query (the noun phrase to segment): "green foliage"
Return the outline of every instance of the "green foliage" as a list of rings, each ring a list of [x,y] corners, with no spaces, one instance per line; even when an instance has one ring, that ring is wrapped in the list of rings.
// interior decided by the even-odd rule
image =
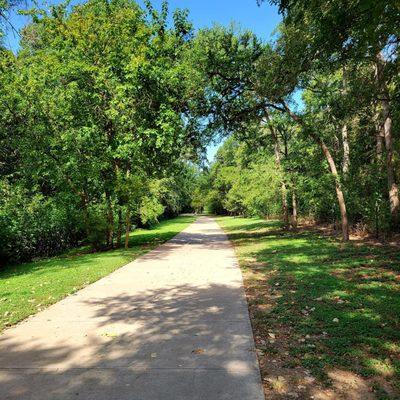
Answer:
[[[3,235],[4,249],[11,249],[15,240],[27,231],[15,260],[32,257],[51,251],[37,243],[59,236],[61,248],[82,239],[97,249],[121,244],[122,232],[134,225],[152,225],[162,218],[190,210],[260,216],[282,215],[287,226],[290,213],[330,222],[348,219],[351,224],[364,226],[379,235],[394,231],[400,227],[396,204],[400,150],[397,134],[399,123],[399,8],[394,1],[375,2],[369,1],[330,2],[272,1],[283,12],[283,21],[270,43],[264,43],[251,32],[218,25],[195,33],[185,10],[177,10],[169,17],[168,4],[163,2],[159,11],[147,0],[144,9],[132,0],[91,0],[72,7],[62,3],[43,9],[26,10],[32,21],[21,31],[21,48],[17,55],[0,48],[0,179],[4,185],[22,196],[18,203],[22,211],[14,212],[11,200],[2,202],[0,213],[7,222]],[[210,169],[200,174],[189,162],[199,162],[209,140],[230,137]],[[27,221],[42,218],[43,212],[52,216],[43,232]],[[79,222],[64,231],[59,227],[65,219]],[[382,138],[385,127],[392,127],[384,144]],[[2,2],[0,10],[8,10],[14,3]],[[11,250],[2,250],[2,257],[12,259]],[[377,151],[379,139],[384,151]],[[301,95],[300,108],[295,104]]]
[[[167,6],[159,13],[148,4],[146,13],[134,1],[124,0],[111,1],[92,0],[71,8],[65,3],[54,5],[47,10],[34,9],[27,12],[33,19],[22,31],[21,50],[15,56],[1,48],[0,59],[0,179],[15,190],[22,190],[26,199],[18,201],[22,211],[16,213],[13,230],[3,234],[6,249],[12,249],[16,239],[26,235],[20,243],[26,250],[14,256],[7,250],[2,257],[19,260],[42,255],[51,250],[39,250],[47,246],[38,243],[59,236],[58,244],[63,248],[72,244],[68,234],[59,230],[65,220],[82,221],[76,224],[79,239],[83,238],[97,249],[119,244],[124,225],[129,222],[154,225],[165,211],[165,216],[175,216],[190,205],[191,172],[186,160],[197,153],[199,140],[195,129],[187,125],[188,99],[183,59],[190,46],[192,31],[186,12],[178,10],[173,14],[173,24],[167,23]],[[2,204],[0,214],[12,219],[14,204]],[[74,211],[74,219],[68,214],[67,199]],[[44,219],[43,232],[39,229]],[[55,252],[60,250],[54,245]]]
[[[250,31],[241,32],[237,34],[233,26],[228,28],[216,26],[210,29],[201,30],[194,40],[192,49],[188,56],[187,78],[189,82],[189,87],[193,97],[191,101],[192,114],[203,117],[208,117],[208,122],[205,132],[211,135],[231,133],[256,117],[259,110],[264,107],[262,101],[253,95],[252,81],[257,77],[257,66],[264,49],[259,39]]]
[[[210,184],[211,186],[210,175],[206,169],[195,176],[194,183],[194,188],[192,192],[191,201],[191,206],[196,213],[209,212],[214,212],[214,210],[209,208],[211,202],[207,201],[210,195]]]
[[[196,213],[201,213],[204,211],[205,205],[204,192],[198,187],[197,186],[194,190],[192,197],[191,204],[192,207]]]
[[[351,0],[344,3],[339,0],[327,2],[316,1],[304,2],[300,0],[270,0],[270,3],[277,4],[284,17],[284,23],[293,28],[301,28],[301,32],[307,36],[308,46],[306,50],[306,55],[311,58],[318,57],[329,57],[333,54],[338,54],[344,57],[355,57],[359,59],[366,56],[374,56],[381,50],[381,46],[386,44],[388,40],[393,40],[392,34],[398,37],[399,29],[399,3],[395,0],[378,1],[370,0]]]
[[[41,257],[54,255],[76,244],[82,236],[82,228],[79,222],[79,214],[74,209],[73,204],[68,204],[67,199],[47,198],[38,193],[30,194],[23,188],[15,185],[11,186],[3,181],[0,186],[0,257],[1,261],[18,262],[28,260],[34,257]]]
[[[223,215],[227,213],[227,211],[224,207],[223,202],[224,199],[219,191],[215,189],[213,189],[208,191],[206,196],[204,199],[204,192],[200,192],[199,195],[203,200],[202,206],[203,210],[207,213],[219,215]]]
[[[178,170],[176,172],[172,173],[170,177],[157,180],[153,183],[152,188],[153,193],[157,197],[164,208],[163,215],[171,217],[175,216],[184,211],[191,211],[191,201],[195,185],[195,181],[197,172],[197,168],[192,165],[185,163],[181,163]]]
[[[109,223],[106,218],[106,211],[105,204],[102,203],[98,204],[92,204],[88,209],[88,215],[86,224],[90,225],[90,229],[87,232],[86,241],[96,250],[100,250],[104,247],[104,243],[106,242],[107,233],[110,228]],[[111,225],[115,228],[114,224]]]
[[[164,208],[160,202],[154,197],[149,197],[145,196],[142,200],[139,210],[140,219],[143,225],[150,227],[158,223],[158,217],[164,212]]]
[[[277,169],[273,160],[266,152],[259,151],[255,153],[246,144],[239,144],[235,139],[229,138],[222,146],[217,153],[216,160],[209,173],[205,172],[203,177],[199,182],[195,194],[193,204],[195,208],[201,208],[215,214],[230,214],[252,216],[269,216],[279,214],[279,187],[281,176],[279,169]]]
[[[283,23],[278,27],[274,41],[264,44],[250,33],[219,26],[201,31],[194,41],[190,73],[193,77],[194,111],[207,120],[207,129],[221,136],[234,134],[237,138],[256,148],[263,147],[267,154],[273,155],[282,172],[282,214],[284,218],[291,195],[297,196],[300,213],[325,221],[342,222],[343,238],[347,238],[346,220],[355,225],[362,225],[379,235],[383,231],[397,231],[400,227],[400,207],[398,191],[399,145],[395,127],[399,126],[398,102],[400,64],[398,54],[400,18],[397,1],[371,1],[327,2],[273,1],[283,13]],[[232,190],[225,208],[237,213],[253,212],[249,201],[244,207],[244,188],[250,186],[244,177],[239,190]],[[222,200],[230,188],[220,189]],[[232,187],[233,182],[225,178],[225,183]],[[229,172],[221,171],[221,180]],[[258,201],[257,209],[263,208]]]

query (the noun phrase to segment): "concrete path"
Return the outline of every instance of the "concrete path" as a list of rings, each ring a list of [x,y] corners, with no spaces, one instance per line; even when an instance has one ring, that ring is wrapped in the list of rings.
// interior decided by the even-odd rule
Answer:
[[[225,235],[212,218],[202,217],[170,241],[117,271],[32,317],[0,336],[0,400],[62,400],[66,399],[105,400],[264,400],[241,276],[233,251]]]

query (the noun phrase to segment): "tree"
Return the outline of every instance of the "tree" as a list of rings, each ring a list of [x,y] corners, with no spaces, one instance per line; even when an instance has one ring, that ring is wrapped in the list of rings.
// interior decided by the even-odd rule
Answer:
[[[400,5],[396,0],[382,1],[377,2],[372,0],[340,2],[336,1],[328,3],[319,1],[303,2],[295,0],[272,0],[271,3],[277,4],[284,18],[284,23],[288,31],[294,31],[305,37],[304,45],[299,50],[296,57],[300,65],[314,64],[344,67],[348,62],[360,64],[366,61],[375,67],[375,80],[374,95],[379,104],[377,108],[377,120],[378,140],[384,139],[386,154],[386,172],[388,191],[388,196],[393,225],[398,227],[399,221],[400,206],[398,184],[393,162],[394,156],[392,109],[395,95],[398,91],[397,80],[400,70],[398,53],[400,33]]]
[[[199,36],[196,43],[198,50],[194,52],[196,69],[202,71],[204,75],[197,80],[197,85],[202,85],[205,80],[209,82],[203,97],[198,102],[197,111],[208,117],[210,129],[228,134],[241,129],[252,121],[261,121],[268,118],[269,113],[274,110],[286,113],[302,126],[302,131],[311,138],[319,145],[323,152],[335,181],[335,186],[342,222],[343,239],[348,241],[348,230],[347,213],[343,191],[339,179],[336,166],[330,151],[324,141],[302,115],[297,114],[290,108],[286,99],[290,99],[299,83],[300,76],[296,68],[291,69],[286,75],[284,65],[294,65],[292,54],[286,49],[288,42],[290,49],[297,49],[298,38],[294,35],[290,36],[291,41],[287,41],[283,34],[275,48],[269,44],[262,46],[255,36],[246,32],[235,36],[233,31],[218,27],[211,30],[205,30]],[[282,187],[283,210],[287,210],[285,191],[285,187]],[[284,211],[284,217],[288,213]]]
[[[215,160],[208,172],[203,173],[199,180],[194,201],[196,206],[199,202],[202,207],[215,214],[227,214],[249,216],[275,216],[279,208],[279,188],[281,180],[281,171],[275,167],[274,156],[267,151],[259,150],[255,152],[255,149],[230,137],[224,143],[218,151]]]
[[[97,248],[121,245],[124,225],[127,245],[130,228],[133,222],[154,222],[166,208],[176,214],[185,205],[181,198],[188,195],[174,186],[166,190],[154,190],[154,185],[169,186],[188,156],[196,156],[200,141],[196,126],[187,124],[189,95],[184,75],[183,55],[189,50],[192,37],[191,26],[184,11],[178,10],[173,13],[173,25],[167,25],[168,10],[165,2],[160,13],[149,6],[145,12],[135,2],[128,0],[92,0],[69,9],[65,4],[54,5],[48,10],[33,9],[27,12],[33,19],[22,31],[21,49],[16,56],[9,54],[1,60],[0,68],[7,73],[1,78],[5,85],[0,88],[2,115],[0,119],[2,126],[0,140],[6,143],[6,152],[1,158],[2,177],[9,183],[17,182],[33,194],[40,193],[44,198],[67,197],[80,214],[82,235]],[[168,201],[166,192],[177,204]]]
[[[56,171],[58,184],[66,183],[80,200],[85,217],[86,230],[93,225],[90,214],[97,214],[96,204],[103,204],[107,222],[107,245],[113,245],[114,210],[117,204],[122,205],[117,185],[134,174],[144,174],[148,176],[165,173],[172,160],[177,160],[186,144],[185,127],[181,114],[185,109],[185,99],[182,95],[185,90],[179,58],[186,47],[189,26],[184,24],[184,14],[175,13],[176,26],[170,29],[166,27],[165,17],[152,10],[153,20],[147,21],[143,12],[136,4],[128,1],[117,1],[109,3],[95,0],[73,8],[70,14],[63,5],[54,6],[48,15],[42,11],[34,11],[34,22],[25,29],[20,60],[26,67],[25,87],[30,89],[27,96],[31,104],[29,118],[33,135],[39,136],[41,140],[30,138],[39,148],[30,154]],[[125,204],[130,203],[124,194]]]

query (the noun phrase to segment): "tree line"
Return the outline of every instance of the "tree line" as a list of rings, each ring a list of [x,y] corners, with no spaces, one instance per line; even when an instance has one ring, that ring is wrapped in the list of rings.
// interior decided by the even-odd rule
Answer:
[[[196,172],[191,162],[196,159],[200,144],[194,130],[186,124],[187,94],[183,56],[190,40],[192,30],[184,11],[177,10],[173,15],[173,25],[167,26],[168,9],[165,3],[161,11],[156,11],[149,2],[145,11],[134,2],[121,0],[111,2],[95,0],[70,8],[65,4],[51,6],[49,10],[35,9],[25,11],[33,20],[21,30],[20,48],[16,55],[3,46],[1,50],[0,94],[1,98],[0,123],[1,127],[0,204],[1,257],[9,261],[19,261],[55,253],[84,241],[97,249],[121,246],[124,233],[126,248],[132,225],[153,225],[159,217],[176,215],[190,206],[191,186]]]
[[[297,215],[311,215],[319,220],[339,221],[344,241],[348,239],[350,226],[360,224],[382,236],[399,229],[399,62],[400,6],[396,0],[375,1],[367,0],[303,2],[299,0],[269,1],[279,7],[283,19],[273,40],[265,42],[251,32],[220,26],[194,31],[187,10],[176,10],[171,14],[165,1],[157,11],[148,0],[142,9],[132,0],[90,0],[74,7],[63,4],[23,11],[32,20],[20,32],[20,50],[14,52],[0,45],[0,258],[9,261],[20,261],[55,253],[82,242],[90,243],[94,249],[120,246],[133,226],[154,224],[162,215],[175,215],[183,210],[202,209],[207,203],[213,211],[249,215],[281,215],[285,225],[297,226]],[[205,149],[209,141],[228,137],[210,171],[201,172]],[[0,17],[2,31],[8,30],[7,10],[15,4],[1,2]]]
[[[252,154],[258,154],[263,148],[266,156],[273,154],[276,168],[280,171],[281,213],[285,226],[290,224],[290,209],[295,226],[300,201],[300,211],[307,215],[311,214],[319,220],[340,220],[343,239],[349,239],[349,225],[359,224],[382,236],[399,229],[399,192],[398,188],[399,152],[399,60],[400,6],[397,1],[356,1],[310,2],[278,0],[270,2],[278,6],[283,18],[275,40],[265,44],[251,32],[237,32],[221,27],[201,32],[197,40],[201,43],[195,56],[204,71],[203,80],[209,82],[208,93],[199,103],[201,111],[209,114],[211,130],[232,133],[238,141],[256,149]],[[217,190],[221,176],[217,172],[222,161],[218,158],[211,176]],[[225,192],[234,190],[235,182],[225,186]],[[250,186],[243,184],[243,197]],[[224,211],[233,211],[227,202]],[[251,206],[246,212],[253,213]]]

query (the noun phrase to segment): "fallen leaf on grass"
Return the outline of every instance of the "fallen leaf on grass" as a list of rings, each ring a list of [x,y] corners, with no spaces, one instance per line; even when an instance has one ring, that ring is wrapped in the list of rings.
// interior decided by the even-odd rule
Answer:
[[[276,377],[266,378],[269,383],[272,389],[278,393],[282,393],[280,394],[287,392],[288,386],[286,379],[282,376],[280,376]]]
[[[195,354],[202,354],[206,351],[205,350],[201,348],[199,348],[192,350],[192,353]]]
[[[105,332],[107,333],[103,333],[102,336],[104,337],[108,337],[113,338],[118,337],[118,334],[117,333],[113,333]]]

